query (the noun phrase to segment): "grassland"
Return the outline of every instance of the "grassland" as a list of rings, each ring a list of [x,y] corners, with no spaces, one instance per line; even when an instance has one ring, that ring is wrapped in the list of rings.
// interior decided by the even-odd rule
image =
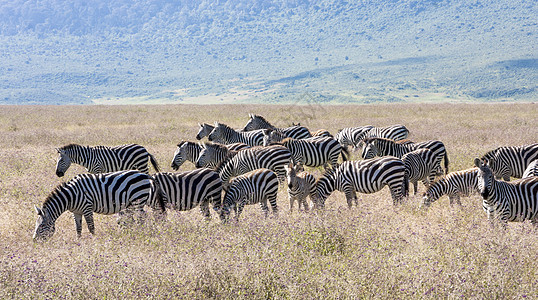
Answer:
[[[194,140],[198,122],[221,121],[238,128],[245,124],[248,113],[260,113],[280,127],[299,121],[313,130],[324,128],[333,132],[345,126],[404,124],[410,129],[412,140],[440,139],[447,147],[453,171],[471,167],[473,158],[497,146],[537,143],[538,105],[529,103],[488,105],[438,104],[331,106],[306,105],[300,106],[225,105],[219,106],[159,105],[145,106],[1,106],[0,114],[0,298],[34,299],[67,298],[83,299],[126,298],[308,299],[317,298],[534,298],[538,293],[538,232],[528,223],[511,223],[506,230],[489,226],[478,195],[462,199],[462,206],[450,207],[445,196],[426,210],[419,209],[420,197],[412,197],[403,205],[394,208],[387,188],[376,194],[359,195],[359,206],[349,210],[341,193],[335,192],[327,201],[327,210],[320,214],[289,213],[285,191],[279,194],[280,215],[265,220],[258,206],[247,207],[238,224],[222,225],[214,216],[212,221],[205,223],[198,209],[182,213],[170,212],[165,223],[148,222],[129,228],[118,228],[115,216],[96,216],[96,234],[92,237],[84,226],[82,238],[77,240],[73,220],[67,212],[58,219],[55,236],[45,244],[34,244],[31,239],[35,221],[34,205],[40,206],[49,192],[62,181],[84,171],[82,167],[72,166],[62,180],[54,174],[56,154],[54,148],[69,143],[113,145],[138,142],[155,155],[164,170],[171,171],[170,162],[177,143],[182,140]],[[180,168],[186,170],[194,167],[188,163]]]

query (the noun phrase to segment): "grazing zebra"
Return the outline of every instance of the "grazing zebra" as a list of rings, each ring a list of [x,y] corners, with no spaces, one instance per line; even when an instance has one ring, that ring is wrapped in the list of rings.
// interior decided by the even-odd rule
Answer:
[[[334,138],[334,137],[328,130],[322,129],[320,129],[315,132],[312,133],[312,137],[327,137]]]
[[[296,139],[302,139],[312,137],[312,135],[306,127],[300,126],[300,124],[294,125],[290,127],[284,128],[278,128],[269,123],[265,118],[259,115],[249,114],[250,119],[245,126],[243,131],[249,131],[261,129],[271,129],[282,133],[286,137],[290,137]]]
[[[401,143],[393,140],[382,138],[368,138],[364,140],[363,149],[361,155],[363,159],[368,159],[377,156],[394,156],[400,158],[405,154],[414,150],[425,148],[430,149],[436,157],[440,160],[444,159],[444,164],[445,174],[448,174],[448,170],[449,162],[447,153],[444,144],[440,141],[433,140],[424,142],[414,143],[406,141]]]
[[[263,135],[262,130],[249,131],[241,132],[234,129],[224,124],[216,122],[213,131],[209,134],[208,139],[210,141],[216,142],[224,144],[239,143],[244,143],[250,146],[255,146],[262,145],[263,139]]]
[[[148,173],[148,159],[158,173],[159,168],[156,160],[144,147],[136,144],[132,144],[113,147],[99,146],[93,147],[74,144],[70,144],[56,149],[59,154],[56,169],[56,174],[59,178],[63,176],[72,162],[86,167],[87,171],[91,173],[104,173],[125,170],[138,170],[143,173]]]
[[[177,171],[182,164],[186,161],[190,161],[196,164],[196,162],[200,154],[203,150],[204,146],[197,143],[186,141],[182,141],[177,145],[178,147],[175,152],[171,165],[172,168]],[[226,148],[232,150],[239,150],[251,147],[243,143],[235,143],[227,145],[222,145]],[[215,165],[209,166],[207,167],[216,167],[216,163]]]
[[[284,167],[287,173],[288,193],[290,204],[290,212],[293,211],[293,207],[295,200],[298,202],[298,208],[300,211],[302,205],[305,211],[309,210],[306,199],[309,195],[311,202],[315,194],[315,185],[316,179],[311,173],[307,172],[297,172],[296,168],[291,163]]]
[[[314,207],[319,208],[324,208],[326,198],[335,190],[338,190],[345,193],[346,199],[349,207],[351,208],[353,200],[358,205],[356,192],[369,194],[379,191],[387,184],[391,192],[394,206],[407,196],[409,182],[406,174],[404,164],[399,158],[387,156],[387,157],[376,158],[360,161],[350,161],[344,162],[335,169],[330,169],[323,174],[316,182],[316,197],[314,197]]]
[[[432,151],[427,148],[419,149],[407,153],[402,156],[402,160],[404,163],[409,180],[409,182],[413,184],[414,188],[414,194],[417,195],[418,181],[422,181],[427,188],[434,180],[437,175],[442,175],[440,164],[440,160],[436,157]]]
[[[508,222],[521,222],[525,220],[530,220],[536,227],[538,224],[538,177],[530,177],[512,182],[499,181],[495,179],[492,169],[479,158],[475,158],[475,165],[479,168],[478,175],[478,189],[484,200],[483,204],[488,214],[488,219],[492,221],[492,214],[496,215],[505,225]]]
[[[180,211],[190,210],[199,205],[203,216],[208,219],[211,217],[209,208],[208,207],[210,202],[216,211],[220,211],[221,201],[222,181],[217,173],[210,169],[205,168],[179,173],[169,173],[165,172],[152,175],[155,181],[161,189],[165,204],[169,205],[173,209]]]
[[[458,171],[450,173],[444,177],[430,185],[427,190],[423,195],[423,205],[427,207],[444,195],[448,195],[451,206],[455,201],[461,205],[460,196],[469,196],[478,191],[478,183],[477,179],[478,173],[478,168],[472,168],[466,170]]]
[[[524,173],[522,177],[522,178],[526,178],[534,176],[538,176],[538,159],[535,160],[529,164]]]
[[[75,221],[77,236],[81,237],[82,227],[82,216],[84,216],[90,233],[94,235],[95,229],[93,213],[109,215],[123,212],[129,207],[143,213],[143,206],[147,205],[164,213],[164,203],[160,193],[152,178],[147,174],[132,170],[109,173],[93,174],[79,174],[69,181],[58,186],[44,201],[42,208],[35,207],[38,217],[33,237],[34,241],[45,240],[51,237],[54,233],[56,220],[63,212],[68,211],[72,212]]]
[[[538,143],[528,145],[512,147],[500,147],[486,153],[481,159],[486,162],[493,172],[497,180],[502,178],[506,181],[510,181],[510,177],[521,178],[525,170],[530,163],[538,158]]]
[[[199,130],[196,136],[196,139],[199,140],[207,136],[213,131],[214,128],[215,127],[209,124],[205,123],[200,124],[199,122]]]
[[[314,138],[302,139],[298,140],[290,138],[287,138],[278,144],[288,148],[292,155],[293,163],[301,167],[304,166],[317,167],[323,165],[327,170],[329,162],[334,169],[338,164],[338,159],[339,155],[342,155],[343,160],[346,161],[349,153],[348,153],[346,148],[342,147],[334,138],[316,137]]]
[[[225,186],[227,185],[231,177],[237,176],[260,168],[264,168],[272,170],[277,174],[280,181],[282,182],[285,180],[286,174],[284,167],[286,165],[291,161],[291,153],[286,147],[275,145],[274,146],[264,147],[255,147],[238,151],[230,151],[230,155],[223,160],[217,167],[216,170],[219,174]]]
[[[201,150],[197,159],[195,162],[196,167],[199,168],[205,167],[206,168],[215,168],[226,158],[230,155],[232,151],[237,151],[250,148],[252,147],[242,143],[237,143],[226,145],[215,143],[207,142],[200,145]]]
[[[355,127],[344,128],[339,130],[336,135],[335,138],[342,146],[346,147],[350,146],[352,147],[356,147],[362,139],[367,132],[375,127],[368,125],[367,126]]]
[[[262,168],[247,173],[234,178],[225,193],[222,206],[221,215],[221,219],[226,220],[229,218],[230,210],[234,208],[236,221],[238,219],[245,205],[260,203],[261,208],[267,218],[268,210],[267,202],[269,202],[272,208],[272,211],[275,215],[278,211],[277,202],[278,183],[277,175],[271,170]]]

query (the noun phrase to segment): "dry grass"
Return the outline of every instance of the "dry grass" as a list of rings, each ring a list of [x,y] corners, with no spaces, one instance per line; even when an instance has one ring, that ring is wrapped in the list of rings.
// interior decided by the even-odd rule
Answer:
[[[245,125],[248,112],[261,113],[280,127],[299,121],[313,130],[324,128],[334,132],[344,126],[404,124],[411,130],[411,140],[439,139],[447,145],[452,171],[471,167],[473,158],[497,146],[537,143],[537,104],[510,104],[484,105],[446,104],[438,105],[418,104],[413,105],[347,106],[137,106],[81,106],[67,107],[3,106],[0,112],[0,235],[0,298],[189,298],[287,298],[298,299],[326,298],[506,298],[535,297],[538,293],[537,231],[528,223],[512,223],[505,229],[489,227],[479,196],[462,199],[464,205],[450,207],[445,196],[426,211],[418,210],[419,198],[411,198],[403,206],[393,207],[387,189],[372,195],[359,195],[359,206],[348,211],[343,194],[336,192],[327,200],[327,212],[317,215],[297,213],[289,214],[287,196],[281,191],[279,195],[280,214],[278,218],[264,219],[258,206],[247,207],[239,224],[221,225],[215,217],[208,223],[204,221],[198,209],[184,213],[169,213],[167,222],[160,224],[150,222],[130,228],[119,228],[113,216],[96,216],[96,235],[92,237],[84,226],[82,238],[77,240],[73,221],[67,212],[58,219],[55,236],[45,244],[34,244],[31,239],[35,218],[32,205],[39,205],[57,184],[85,170],[71,166],[64,179],[58,179],[54,173],[56,155],[54,148],[69,143],[115,145],[126,143],[139,143],[155,154],[163,169],[168,171],[176,143],[183,139],[194,140],[198,122],[222,121],[236,127]],[[188,163],[182,169],[194,167]]]

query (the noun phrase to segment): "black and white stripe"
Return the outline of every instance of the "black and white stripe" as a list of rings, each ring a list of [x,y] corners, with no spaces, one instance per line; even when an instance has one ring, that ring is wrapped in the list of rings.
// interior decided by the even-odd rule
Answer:
[[[199,168],[205,167],[206,168],[215,168],[230,155],[231,151],[237,151],[250,148],[252,147],[242,143],[237,143],[225,145],[220,144],[216,143],[207,142],[200,145],[201,151],[195,163],[196,167]]]
[[[362,158],[367,159],[377,156],[392,156],[400,158],[407,153],[419,149],[426,148],[432,151],[434,155],[439,161],[444,159],[444,169],[446,175],[448,173],[449,161],[445,146],[441,141],[433,140],[424,142],[414,143],[406,140],[398,141],[382,138],[365,138],[361,154]]]
[[[315,194],[315,186],[316,178],[311,173],[307,172],[297,172],[296,168],[291,164],[285,166],[287,174],[288,193],[290,204],[290,211],[293,211],[293,205],[296,200],[298,204],[298,209],[300,210],[302,205],[305,211],[309,211],[309,206],[305,198],[310,197],[311,202]]]
[[[538,176],[538,159],[533,161],[528,165],[528,166],[523,174],[522,178],[526,178],[536,176]]]
[[[478,177],[478,189],[484,200],[483,204],[488,213],[488,219],[492,220],[492,213],[504,223],[509,222],[521,222],[529,219],[535,226],[538,225],[538,177],[531,177],[511,182],[500,181],[496,180],[492,171],[486,163],[485,165],[481,159],[475,158],[475,165],[479,168]]]
[[[334,138],[334,137],[328,130],[322,129],[320,129],[312,133],[312,137],[327,137]]]
[[[260,203],[261,208],[267,218],[268,212],[267,202],[269,202],[275,215],[278,211],[277,202],[277,195],[279,183],[276,174],[272,171],[268,169],[258,169],[234,178],[225,193],[223,201],[223,206],[221,212],[221,218],[225,220],[228,219],[231,209],[234,209],[236,219],[238,219],[245,205]]]
[[[461,205],[460,197],[463,196],[467,197],[478,192],[478,168],[470,168],[472,169],[463,170],[450,173],[444,177],[430,185],[423,196],[423,205],[428,206],[444,195],[448,195],[451,206],[455,202]]]
[[[368,125],[367,126],[355,127],[351,127],[340,129],[336,134],[335,138],[342,146],[346,147],[350,146],[351,147],[356,147],[364,137],[367,132],[375,127]]]
[[[144,173],[148,173],[148,160],[152,163],[154,169],[158,172],[159,168],[156,160],[144,147],[136,144],[123,145],[114,147],[98,146],[94,147],[71,144],[56,149],[59,154],[56,169],[57,176],[62,177],[69,167],[71,163],[79,164],[87,168],[88,172],[93,173],[104,173],[125,170],[138,170]]]
[[[385,186],[389,186],[394,204],[401,202],[403,198],[407,196],[408,186],[409,182],[406,175],[404,163],[399,158],[387,156],[389,157],[376,158],[360,161],[348,161],[343,163],[335,169],[331,169],[325,172],[316,182],[316,196],[314,202],[314,207],[323,208],[327,197],[335,190],[344,192],[349,207],[351,207],[353,200],[357,205],[357,199],[356,192],[369,194],[379,191]]]
[[[124,212],[128,207],[143,213],[144,204],[164,212],[164,204],[160,193],[152,178],[147,174],[136,171],[119,171],[119,172],[96,174],[80,174],[69,181],[57,187],[47,198],[44,202],[42,208],[36,207],[38,217],[34,233],[33,240],[44,240],[52,236],[55,230],[55,221],[64,211],[72,211],[75,222],[77,235],[81,236],[82,226],[82,216],[84,216],[90,233],[94,234],[95,228],[93,217],[93,213],[109,215]]]
[[[302,139],[312,137],[312,135],[308,129],[308,128],[299,125],[295,125],[285,128],[278,128],[274,126],[270,123],[262,116],[253,114],[249,114],[250,119],[244,127],[243,131],[249,131],[261,129],[271,129],[281,133],[286,137],[290,137],[296,139]]]
[[[228,126],[228,125],[216,122],[215,127],[208,137],[209,141],[225,144],[240,143],[244,143],[250,146],[255,146],[262,145],[263,141],[263,135],[262,130],[248,131],[238,131]]]
[[[274,171],[278,176],[279,180],[283,182],[285,179],[286,174],[284,166],[291,162],[291,153],[286,147],[275,145],[274,146],[264,147],[255,147],[238,151],[230,151],[230,155],[218,166],[216,170],[219,174],[225,185],[230,181],[231,177],[237,176],[257,169],[264,168]]]
[[[176,173],[170,173],[164,172],[153,175],[154,179],[159,186],[163,194],[164,202],[174,210],[183,211],[190,210],[199,205],[203,216],[210,218],[209,204],[211,203],[216,211],[220,210],[221,202],[222,181],[217,173],[211,169],[203,168],[191,171]]]
[[[178,170],[181,165],[186,161],[189,161],[195,164],[200,156],[204,149],[204,145],[198,143],[187,141],[182,141],[177,145],[178,147],[174,153],[174,157],[172,161],[171,166],[174,170]],[[223,145],[226,149],[235,150],[239,150],[251,147],[243,143],[232,143],[234,144]],[[206,167],[214,168],[217,164],[209,165]]]
[[[486,162],[493,172],[493,173],[497,179],[503,178],[505,181],[509,181],[511,177],[522,178],[524,172],[530,163],[538,158],[538,143],[528,145],[511,147],[500,147],[486,153],[481,159]]]
[[[342,147],[334,138],[320,137],[316,137],[314,138],[302,139],[298,140],[289,138],[284,139],[280,144],[285,147],[291,152],[294,164],[301,166],[317,167],[323,166],[328,169],[329,162],[334,169],[338,164],[338,158],[341,154],[344,161],[347,160],[348,153],[346,148]]]
[[[427,187],[434,181],[435,177],[442,174],[442,170],[440,164],[440,159],[437,158],[432,151],[427,148],[419,149],[407,153],[402,156],[402,160],[404,163],[408,176],[409,182],[413,184],[414,188],[414,194],[417,195],[418,181],[422,181],[425,186]]]

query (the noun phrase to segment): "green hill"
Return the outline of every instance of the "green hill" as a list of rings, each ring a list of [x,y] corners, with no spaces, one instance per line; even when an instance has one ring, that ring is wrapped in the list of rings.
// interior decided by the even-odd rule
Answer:
[[[0,104],[133,103],[186,103],[293,102],[308,101],[350,103],[413,101],[534,101],[538,94],[538,36],[538,4],[534,1],[326,1],[256,1],[248,0],[226,1],[30,1],[15,0],[0,5]]]

